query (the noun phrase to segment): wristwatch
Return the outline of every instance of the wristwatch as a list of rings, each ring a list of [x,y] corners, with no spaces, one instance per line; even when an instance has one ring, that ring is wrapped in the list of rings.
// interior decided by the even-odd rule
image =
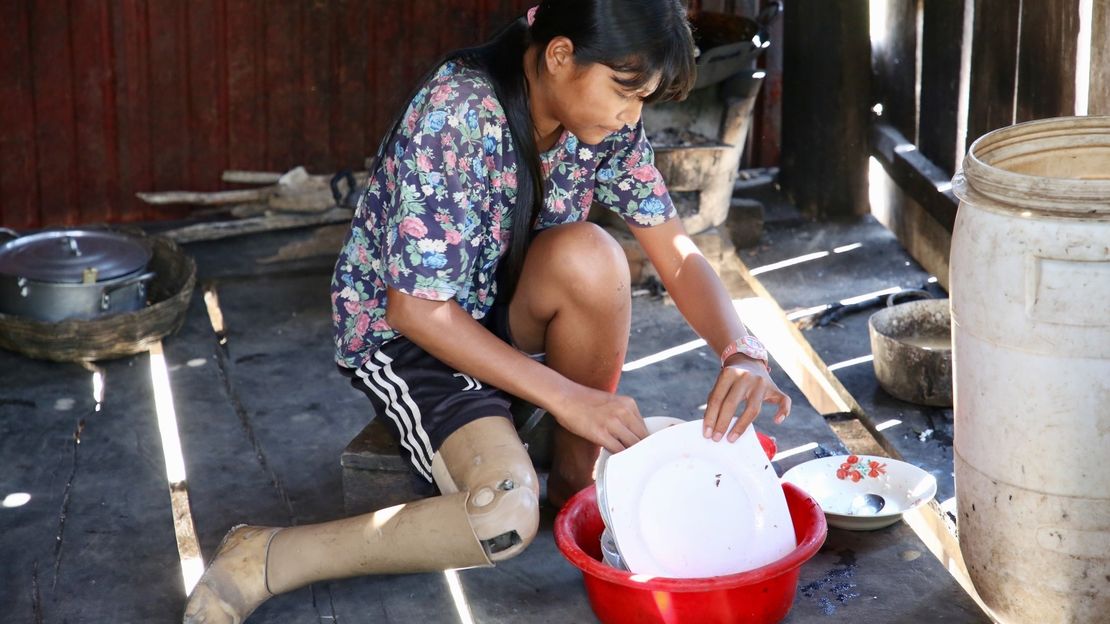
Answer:
[[[757,360],[760,360],[769,372],[768,353],[766,347],[755,337],[751,335],[747,335],[728,344],[720,357],[723,368],[728,358],[735,354],[740,353]]]

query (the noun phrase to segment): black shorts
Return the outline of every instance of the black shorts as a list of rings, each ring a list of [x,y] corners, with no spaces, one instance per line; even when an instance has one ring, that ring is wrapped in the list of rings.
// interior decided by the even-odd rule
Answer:
[[[376,350],[362,366],[356,369],[339,366],[341,373],[350,378],[353,386],[366,394],[370,399],[377,416],[390,423],[402,451],[418,475],[432,482],[431,464],[433,455],[453,432],[472,421],[483,417],[502,416],[515,420],[523,420],[533,427],[542,416],[536,408],[499,389],[487,385],[445,364],[408,339],[402,336],[386,343]],[[509,331],[507,306],[496,306],[482,323],[507,344],[513,344]],[[542,354],[528,356],[542,361]]]

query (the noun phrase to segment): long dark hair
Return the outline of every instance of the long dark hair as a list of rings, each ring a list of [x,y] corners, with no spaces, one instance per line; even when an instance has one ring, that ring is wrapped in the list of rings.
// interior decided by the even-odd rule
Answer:
[[[498,266],[498,297],[507,302],[513,295],[522,270],[535,216],[543,205],[545,188],[529,105],[528,88],[523,65],[525,51],[534,44],[541,50],[537,58],[537,69],[542,62],[542,51],[557,36],[567,37],[574,44],[574,59],[580,66],[598,62],[630,77],[619,82],[631,90],[638,90],[658,75],[661,79],[658,87],[644,101],[683,99],[692,87],[695,77],[693,38],[681,0],[543,0],[536,8],[534,21],[530,26],[523,17],[512,22],[480,46],[458,50],[447,55],[419,82],[418,90],[442,63],[451,60],[461,60],[486,72],[505,113],[521,170],[517,177],[516,204],[513,208],[510,247]],[[383,141],[378,154],[379,167],[386,147],[401,122],[403,109]]]

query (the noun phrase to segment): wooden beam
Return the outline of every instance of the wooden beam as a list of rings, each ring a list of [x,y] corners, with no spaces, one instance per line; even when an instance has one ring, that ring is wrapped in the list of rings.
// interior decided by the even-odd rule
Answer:
[[[861,215],[868,213],[867,186],[867,127],[871,105],[870,88],[871,84],[868,3],[863,0],[828,1],[824,0],[791,0],[784,13],[783,144],[781,182],[794,203],[807,214],[831,217]]]
[[[876,200],[872,207],[872,216],[895,235],[905,250],[928,272],[937,277],[939,284],[947,290],[949,283],[949,258],[951,243],[951,230],[940,223],[919,203],[894,182],[882,166],[871,172],[872,193]]]
[[[888,124],[878,123],[873,125],[871,139],[873,153],[897,184],[924,207],[935,219],[950,231],[954,223],[958,201],[952,191],[950,175],[930,161],[904,136]]]
[[[872,130],[873,155],[881,166],[881,171],[872,171],[870,181],[876,202],[872,205],[872,215],[894,233],[909,254],[938,279],[939,284],[947,289],[949,276],[949,257],[952,233],[958,202],[952,192],[949,174],[932,163],[892,127],[877,123]]]

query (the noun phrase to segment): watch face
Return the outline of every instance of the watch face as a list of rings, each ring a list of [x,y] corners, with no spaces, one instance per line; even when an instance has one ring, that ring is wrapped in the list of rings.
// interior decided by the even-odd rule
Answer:
[[[767,352],[765,347],[758,339],[750,335],[743,338],[742,341],[745,347],[744,351],[750,356],[759,359],[767,359]]]

